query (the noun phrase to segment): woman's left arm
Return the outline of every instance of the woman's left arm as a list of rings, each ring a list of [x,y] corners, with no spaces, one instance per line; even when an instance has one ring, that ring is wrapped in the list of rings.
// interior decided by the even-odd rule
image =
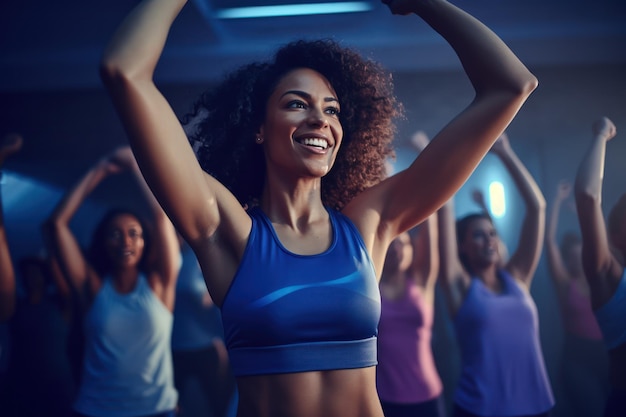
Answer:
[[[440,131],[409,168],[391,177],[356,197],[344,211],[354,210],[356,215],[350,218],[362,217],[358,225],[376,263],[382,265],[387,246],[394,237],[418,224],[444,204],[465,182],[494,143],[513,119],[523,104],[537,85],[537,79],[497,35],[478,20],[459,8],[444,0],[383,0],[389,7],[392,13],[401,15],[416,14],[447,40],[458,56],[475,90],[475,96],[469,105]]]
[[[156,295],[160,298],[166,307],[172,311],[174,307],[176,282],[180,268],[181,258],[180,245],[176,231],[172,223],[152,193],[140,170],[130,147],[124,147],[117,151],[115,157],[122,163],[130,167],[137,180],[139,185],[150,208],[152,224],[154,228],[152,239],[152,253],[143,255],[152,257],[149,264],[153,272],[150,281],[151,286]]]
[[[503,134],[493,146],[492,151],[502,162],[511,176],[524,202],[525,208],[525,214],[521,228],[517,247],[506,264],[505,269],[515,278],[529,287],[536,271],[543,247],[546,217],[546,204],[545,199],[539,187],[532,176],[512,148],[507,135]]]

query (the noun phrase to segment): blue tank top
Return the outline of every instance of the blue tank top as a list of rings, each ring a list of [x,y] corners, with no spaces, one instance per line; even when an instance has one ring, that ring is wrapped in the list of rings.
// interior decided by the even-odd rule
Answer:
[[[538,333],[538,316],[536,306],[530,295],[516,284],[513,278],[505,270],[500,270],[499,275],[503,285],[502,293],[496,294],[486,287],[480,279],[473,278],[465,298],[454,319],[454,324],[461,353],[462,369],[453,400],[463,408],[475,414],[486,416],[513,416],[538,414],[548,410],[555,404],[546,371]]]
[[[258,207],[248,211],[253,223],[243,258],[222,306],[222,320],[224,325],[225,337],[233,372],[237,376],[369,367],[377,364],[376,351],[377,327],[380,315],[380,297],[375,273],[371,260],[358,231],[350,220],[339,212],[328,209],[333,233],[332,243],[326,251],[315,255],[300,255],[289,252],[280,242],[270,221]]]
[[[74,407],[76,411],[90,416],[101,417],[112,416],[121,417],[144,416],[172,410],[176,407],[178,396],[173,384],[173,370],[170,345],[171,341],[172,314],[154,294],[145,277],[141,274],[133,291],[127,294],[118,294],[109,279],[105,280],[85,318],[85,355],[82,381]]]

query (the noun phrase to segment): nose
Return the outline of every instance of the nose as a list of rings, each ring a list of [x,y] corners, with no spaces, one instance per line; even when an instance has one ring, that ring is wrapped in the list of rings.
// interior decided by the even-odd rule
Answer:
[[[129,234],[124,234],[122,237],[122,241],[125,246],[128,246],[132,244],[134,240],[133,236],[132,236]]]
[[[322,109],[315,107],[311,107],[311,110],[309,114],[309,123],[314,126],[319,127],[323,127],[328,126],[328,121],[327,116]]]

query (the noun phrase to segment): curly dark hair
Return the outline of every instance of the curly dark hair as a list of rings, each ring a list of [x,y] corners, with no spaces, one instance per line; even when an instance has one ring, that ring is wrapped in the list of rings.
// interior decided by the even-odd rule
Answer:
[[[386,175],[385,160],[395,156],[392,143],[396,130],[394,119],[403,116],[403,105],[395,98],[391,73],[383,69],[381,65],[363,57],[353,50],[341,46],[334,40],[324,39],[311,41],[302,40],[292,42],[279,49],[271,60],[245,65],[224,78],[216,88],[204,92],[193,106],[193,110],[182,119],[183,125],[193,121],[198,124],[189,138],[202,168],[221,182],[245,205],[251,205],[260,198],[265,179],[265,163],[262,147],[254,144],[255,135],[265,118],[268,99],[279,82],[290,71],[300,68],[313,69],[326,77],[338,95],[342,110],[340,118],[344,133],[343,142],[332,170],[322,180],[322,199],[324,204],[339,210],[360,192],[383,179]]]
[[[92,235],[90,244],[87,256],[92,266],[101,277],[111,272],[111,263],[105,247],[106,235],[110,224],[117,216],[128,215],[135,217],[141,225],[144,242],[144,247],[141,259],[138,266],[140,271],[146,274],[149,272],[152,255],[151,251],[152,245],[151,232],[148,223],[138,214],[131,210],[123,208],[114,208],[107,211],[96,227]]]

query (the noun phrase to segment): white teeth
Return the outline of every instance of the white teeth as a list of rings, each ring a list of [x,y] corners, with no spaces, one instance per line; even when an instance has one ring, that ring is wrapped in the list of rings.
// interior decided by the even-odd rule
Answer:
[[[328,147],[328,143],[326,140],[318,138],[305,138],[302,142],[304,145],[318,147],[323,149],[327,149]]]

